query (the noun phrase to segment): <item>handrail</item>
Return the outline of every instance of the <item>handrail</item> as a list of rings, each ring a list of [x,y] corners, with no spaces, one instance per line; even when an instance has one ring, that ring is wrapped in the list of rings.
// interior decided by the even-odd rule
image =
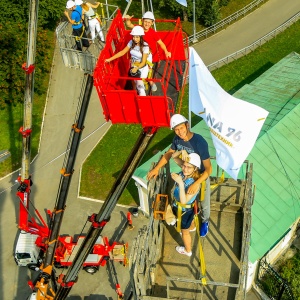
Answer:
[[[287,28],[300,19],[300,12],[296,14],[284,23],[272,31],[261,38],[257,40],[248,46],[213,63],[207,66],[207,67],[210,71],[214,70],[239,58],[248,54],[274,37],[278,34],[282,32]]]
[[[194,39],[198,41],[201,37],[207,38],[209,34],[213,33],[214,34],[218,29],[222,28],[226,25],[232,23],[230,22],[235,21],[241,16],[245,16],[247,12],[258,6],[260,3],[265,1],[267,0],[254,0],[254,1],[250,3],[243,8],[213,25],[203,30],[198,32],[194,35],[190,35],[188,39],[189,43],[193,43]]]

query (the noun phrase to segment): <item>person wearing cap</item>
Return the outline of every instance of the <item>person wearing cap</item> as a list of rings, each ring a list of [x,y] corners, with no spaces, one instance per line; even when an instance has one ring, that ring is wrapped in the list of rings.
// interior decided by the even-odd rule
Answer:
[[[145,34],[144,40],[145,38],[145,40],[149,45],[152,52],[156,52],[157,46],[157,44],[161,47],[165,54],[166,58],[171,58],[171,52],[168,51],[166,46],[159,36],[157,32],[151,27],[154,23],[155,19],[153,13],[150,11],[146,11],[148,12],[145,12],[142,18],[142,26],[144,30]],[[123,18],[125,18],[125,23],[127,27],[131,29],[135,26],[131,21],[132,16],[127,15]],[[152,81],[150,81],[151,88],[152,92],[153,92],[157,91],[157,87],[155,83]]]
[[[191,232],[196,230],[194,219],[194,207],[196,200],[197,194],[200,192],[198,191],[192,194],[187,192],[189,187],[196,181],[201,177],[200,170],[201,160],[199,155],[195,153],[188,154],[188,162],[180,159],[180,151],[177,151],[173,157],[175,161],[181,168],[181,172],[177,173],[171,173],[171,177],[175,182],[175,187],[173,193],[173,197],[174,201],[172,206],[173,212],[177,217],[177,231],[181,233],[184,246],[177,246],[176,250],[178,253],[190,256],[192,255],[192,239],[190,233]]]
[[[76,43],[77,47],[77,50],[82,51],[82,45],[85,47],[89,47],[89,42],[85,33],[84,27],[82,23],[83,16],[82,9],[80,5],[78,1],[82,1],[80,2],[83,3],[82,0],[76,0],[76,4],[74,1],[70,0],[68,2],[67,0],[66,8],[71,11],[71,15],[70,17],[68,11],[65,11],[64,13],[68,20],[72,25],[72,29],[73,29],[72,35],[75,36]]]
[[[124,55],[129,52],[131,56],[131,65],[130,72],[132,77],[138,72],[140,78],[147,78],[148,73],[149,69],[147,63],[146,65],[147,60],[151,60],[151,55],[150,50],[148,44],[144,40],[144,29],[140,26],[135,26],[131,31],[132,38],[123,50],[120,51],[111,57],[104,61],[108,63]],[[146,96],[145,86],[142,80],[135,80],[136,88],[140,96]]]
[[[103,33],[101,29],[100,22],[97,17],[96,13],[94,12],[93,8],[97,8],[100,4],[100,2],[96,2],[96,4],[92,4],[88,2],[84,3],[82,3],[81,8],[82,6],[83,12],[88,21],[88,25],[91,33],[91,38],[93,42],[95,38],[95,31],[97,31],[97,36],[98,34],[102,42],[105,42]]]
[[[208,232],[210,212],[210,179],[209,177],[212,171],[212,167],[207,142],[201,135],[191,132],[190,129],[188,120],[183,116],[179,114],[175,114],[171,117],[170,126],[175,133],[171,147],[164,155],[155,167],[147,175],[148,180],[157,176],[160,169],[162,167],[169,161],[176,151],[179,151],[181,156],[184,161],[187,161],[189,153],[197,153],[201,159],[201,164],[200,169],[201,175],[188,189],[187,194],[193,194],[201,189],[201,193],[200,198],[202,223],[200,229],[200,236],[205,237]]]

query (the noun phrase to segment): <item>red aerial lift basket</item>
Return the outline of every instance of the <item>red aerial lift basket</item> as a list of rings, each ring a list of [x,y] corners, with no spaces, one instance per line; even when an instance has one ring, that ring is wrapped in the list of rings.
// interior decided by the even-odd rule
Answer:
[[[128,72],[130,64],[130,53],[109,63],[105,63],[105,60],[124,48],[131,38],[130,30],[126,30],[121,13],[119,10],[111,25],[107,35],[105,47],[101,52],[96,65],[94,73],[94,84],[97,90],[106,120],[110,120],[113,124],[120,123],[140,123],[144,127],[169,127],[170,122],[170,118],[174,112],[179,92],[182,86],[182,80],[188,60],[188,46],[186,37],[182,32],[180,20],[156,20],[156,22],[171,22],[175,24],[173,31],[159,31],[159,35],[167,47],[168,51],[172,53],[171,59],[166,60],[165,56],[161,48],[157,49],[151,49],[153,56],[153,62],[156,62],[156,68],[155,75],[152,80],[159,87],[157,92],[144,96],[139,96],[136,90],[133,90],[131,86],[132,77],[128,77]]]

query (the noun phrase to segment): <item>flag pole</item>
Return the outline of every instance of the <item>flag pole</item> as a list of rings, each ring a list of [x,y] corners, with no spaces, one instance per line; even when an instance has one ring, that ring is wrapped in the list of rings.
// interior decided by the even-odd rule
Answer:
[[[195,0],[193,0],[193,44],[199,41],[197,39],[196,36],[196,25],[195,10]]]

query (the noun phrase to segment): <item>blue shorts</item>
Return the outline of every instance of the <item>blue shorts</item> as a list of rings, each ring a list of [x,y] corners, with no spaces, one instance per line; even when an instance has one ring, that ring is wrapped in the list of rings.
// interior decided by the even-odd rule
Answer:
[[[191,225],[192,222],[194,218],[194,208],[189,208],[184,211],[182,211],[181,225],[181,229],[188,229]],[[177,215],[177,210],[178,210],[177,206],[173,206],[172,208],[174,215],[178,216]]]

